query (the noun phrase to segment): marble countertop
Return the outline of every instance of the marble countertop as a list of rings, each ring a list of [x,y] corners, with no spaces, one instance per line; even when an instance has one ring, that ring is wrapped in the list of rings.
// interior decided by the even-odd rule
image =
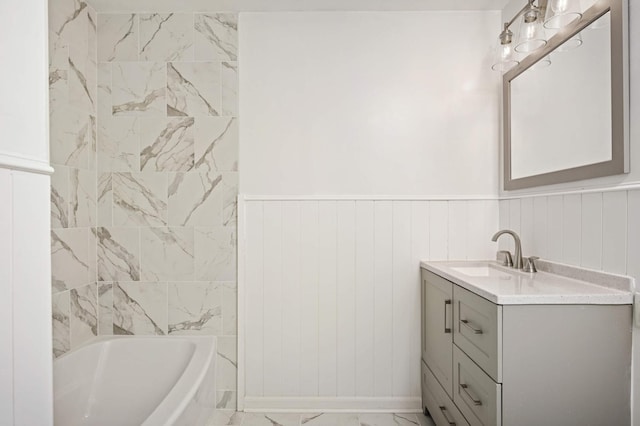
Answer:
[[[552,273],[541,271],[534,273],[528,273],[504,267],[493,261],[422,261],[421,267],[441,276],[470,291],[494,303],[503,305],[532,304],[633,304],[633,293],[629,290],[604,285],[607,277],[598,271],[598,284],[585,280],[572,278]],[[612,281],[619,280],[621,276],[612,276]],[[586,272],[581,275],[588,278],[589,274],[586,270],[580,270]]]

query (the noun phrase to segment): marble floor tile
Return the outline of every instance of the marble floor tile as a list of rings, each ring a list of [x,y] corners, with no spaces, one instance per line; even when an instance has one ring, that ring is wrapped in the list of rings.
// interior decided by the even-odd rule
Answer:
[[[216,410],[209,421],[207,422],[207,426],[237,426],[241,425],[244,417],[244,412],[239,412],[231,410]]]
[[[244,414],[243,426],[299,426],[300,424],[301,415],[293,413],[249,413]]]
[[[416,414],[406,413],[399,414],[397,413],[374,413],[370,414],[360,414],[359,419],[361,426],[419,426],[419,423]]]
[[[424,415],[425,414],[419,413],[416,416],[420,425],[423,426],[435,426],[435,424],[432,418]]]
[[[235,410],[237,406],[237,392],[228,390],[216,390],[216,409],[225,410]]]
[[[360,426],[357,413],[317,413],[315,414],[303,414],[301,418],[301,426]]]

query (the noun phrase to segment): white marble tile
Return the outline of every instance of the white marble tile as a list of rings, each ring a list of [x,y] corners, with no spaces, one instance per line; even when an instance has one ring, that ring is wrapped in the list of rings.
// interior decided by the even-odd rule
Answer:
[[[211,178],[206,173],[169,173],[168,203],[168,220],[170,226],[218,226],[222,224],[222,216],[223,198],[225,189],[222,183],[222,174]]]
[[[147,282],[122,282],[113,284],[113,308],[114,334],[157,335],[165,335],[167,331],[167,283]]]
[[[232,410],[215,410],[211,418],[207,423],[207,426],[237,426],[241,425],[244,417],[244,412],[240,412]]]
[[[87,250],[88,261],[89,283],[93,283],[97,281],[98,277],[97,268],[97,248],[98,250],[97,228],[90,226],[88,234],[88,252]]]
[[[138,225],[149,226],[164,226],[167,222],[167,199],[168,183],[166,174],[152,173],[112,173],[113,202],[113,221],[116,226],[134,226]]]
[[[97,190],[97,226],[104,226],[109,227],[113,225],[113,202],[112,181],[112,177],[111,173],[98,173]]]
[[[50,111],[50,118],[50,160],[53,165],[64,165],[81,168],[89,168],[89,153],[91,148],[92,140],[91,139],[95,133],[95,118],[89,114],[70,107],[56,107]]]
[[[49,29],[59,36],[70,42],[74,43],[77,49],[87,55],[89,51],[88,49],[89,39],[88,35],[89,27],[88,6],[86,2],[82,0],[60,0],[55,3],[55,7],[49,7]]]
[[[139,59],[145,61],[161,61],[194,60],[193,48],[194,30],[193,15],[184,13],[158,14],[139,14],[139,29],[140,33],[139,52]]]
[[[51,235],[52,254],[51,259],[52,281],[53,292],[57,292],[80,287],[89,284],[88,238],[89,228],[71,228],[69,229],[60,229],[52,230]]]
[[[231,390],[235,391],[237,388],[237,350],[236,352],[237,343],[235,337],[218,337],[217,341],[216,380],[216,389],[223,390]]]
[[[210,172],[214,173],[224,171],[238,171],[238,153],[239,149],[238,134],[238,120],[235,118],[221,117],[199,117],[195,123],[195,169],[202,172]]]
[[[224,282],[222,286],[222,305],[223,335],[232,336],[237,335],[237,287],[235,282]]]
[[[102,62],[119,61],[138,61],[138,41],[139,35],[137,14],[118,14],[102,13],[98,15],[98,38],[97,42],[98,56],[98,61]]]
[[[299,426],[301,415],[293,413],[257,413],[245,412],[243,423],[243,426]]]
[[[385,413],[378,414],[359,414],[359,420],[362,426],[412,426],[419,425],[419,423],[416,415],[408,413],[407,414]]]
[[[224,13],[216,14],[195,14],[195,60],[204,60],[237,61],[238,32],[238,20],[236,14]]]
[[[220,63],[214,62],[172,62],[167,64],[167,116],[217,116],[221,115],[222,96],[221,91],[221,70]]]
[[[107,283],[98,283],[98,335],[113,335],[113,284],[109,282]]]
[[[140,169],[144,171],[187,171],[192,169],[194,165],[194,120],[191,116],[182,118],[154,119],[142,119],[140,127],[141,138],[140,143]]]
[[[86,227],[95,226],[96,222],[96,172],[92,170],[77,169],[73,168],[69,170],[69,203],[68,218],[70,227]]]
[[[97,294],[97,287],[95,283],[90,284],[70,291],[70,340],[72,349],[76,348],[97,335],[97,331],[98,324],[97,320],[98,316],[97,309],[98,305]]]
[[[68,94],[68,86],[69,50],[66,41],[51,31],[49,34],[49,100],[52,105],[66,105],[69,99]]]
[[[94,59],[90,58],[86,53],[79,53],[73,44],[69,48],[68,71],[68,75],[69,105],[80,110],[95,113],[97,102],[97,65]]]
[[[311,413],[309,414],[302,414],[301,419],[301,426],[360,426],[357,413]]]
[[[216,409],[223,410],[236,410],[237,406],[237,394],[235,391],[223,390],[216,390]],[[248,425],[244,419],[243,421],[243,425]],[[275,426],[273,423],[268,426]],[[245,413],[245,418],[248,414],[250,413]]]
[[[98,15],[96,11],[93,7],[89,6],[87,11],[88,25],[88,33],[87,37],[88,47],[88,55],[91,60],[97,65],[97,46],[98,40],[97,35]]]
[[[58,357],[70,350],[70,327],[69,323],[70,305],[69,291],[62,292],[52,295],[52,318],[53,350],[53,356]]]
[[[203,228],[199,227],[195,229],[195,263],[196,279],[204,281],[208,280],[215,281],[236,281],[236,236],[235,229],[226,227],[221,227]]]
[[[112,108],[113,104],[112,97],[112,63],[99,63],[97,69],[97,113],[100,121],[112,117]]]
[[[148,281],[194,281],[194,235],[193,228],[166,227],[140,228],[141,252],[141,275],[143,280]]]
[[[54,172],[51,176],[51,224],[52,228],[65,228],[69,227],[68,215],[69,191],[69,168],[62,166],[56,166]]]
[[[151,116],[166,116],[166,66],[164,62],[122,62],[120,63],[112,63],[112,85],[111,89],[112,105],[112,115]]]
[[[134,117],[107,117],[99,119],[98,144],[98,171],[123,171],[136,172],[140,171],[140,118]]]
[[[238,185],[238,172],[223,172],[223,186],[224,190],[223,199],[223,208],[222,217],[223,225],[228,226],[235,227],[237,222],[237,207]]]
[[[168,328],[169,334],[203,335],[220,335],[222,328],[221,299],[221,289],[219,283],[205,282],[185,282],[181,283],[168,283]]]
[[[231,116],[238,117],[238,66],[237,62],[222,62],[221,67],[222,89],[222,116]]]
[[[140,241],[138,228],[119,228],[115,227],[107,228],[101,227],[97,229],[97,268],[99,281],[114,281],[118,280],[127,281],[140,281]]]

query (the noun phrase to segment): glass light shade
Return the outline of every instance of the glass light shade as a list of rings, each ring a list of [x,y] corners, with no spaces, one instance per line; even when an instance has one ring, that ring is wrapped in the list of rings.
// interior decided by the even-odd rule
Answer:
[[[547,11],[544,24],[544,27],[550,29],[560,29],[582,16],[580,3],[579,0],[550,0],[547,4]]]
[[[522,18],[522,22],[519,29],[517,42],[515,48],[516,52],[529,53],[545,46],[547,42],[545,32],[540,13],[538,9],[531,9],[524,14]]]
[[[558,53],[559,52],[563,52],[571,50],[577,48],[582,45],[583,41],[582,38],[581,33],[578,33],[570,39],[567,40],[557,48]]]
[[[506,43],[503,44],[500,38],[498,38],[497,44],[494,50],[494,58],[492,67],[492,70],[497,71],[504,73],[520,63],[516,58],[516,55],[514,51],[512,42]]]

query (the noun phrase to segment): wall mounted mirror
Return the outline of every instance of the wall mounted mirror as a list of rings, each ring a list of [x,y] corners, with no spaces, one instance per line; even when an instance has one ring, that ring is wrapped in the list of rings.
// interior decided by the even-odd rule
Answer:
[[[626,0],[600,0],[584,12],[582,17],[562,29],[550,39],[545,47],[529,55],[518,65],[503,76],[504,160],[504,190],[511,190],[618,174],[628,173],[628,47]]]

